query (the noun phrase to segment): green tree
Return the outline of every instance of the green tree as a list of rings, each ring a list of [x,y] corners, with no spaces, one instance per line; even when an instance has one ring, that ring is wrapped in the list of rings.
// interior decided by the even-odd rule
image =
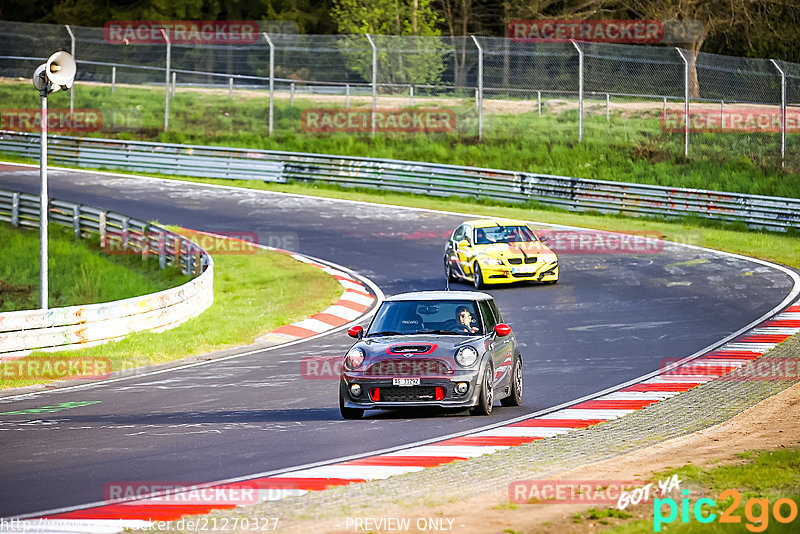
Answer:
[[[374,34],[377,47],[378,76],[377,81],[381,84],[430,84],[439,82],[444,66],[443,56],[449,52],[439,38],[441,32],[437,25],[442,21],[432,6],[432,0],[335,0],[331,14],[340,34],[347,34],[339,42],[348,68],[368,81],[372,80],[372,55],[366,38],[357,34]]]

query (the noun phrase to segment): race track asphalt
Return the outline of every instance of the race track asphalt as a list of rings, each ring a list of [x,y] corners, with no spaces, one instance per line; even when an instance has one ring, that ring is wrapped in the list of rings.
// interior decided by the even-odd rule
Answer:
[[[56,390],[26,398],[0,398],[0,413],[74,401],[101,401],[55,413],[0,415],[0,479],[0,518],[101,501],[105,484],[123,481],[203,482],[272,471],[397,446],[502,421],[581,397],[658,369],[663,359],[684,357],[710,345],[755,320],[778,304],[792,289],[792,279],[779,270],[734,257],[691,248],[668,246],[654,254],[561,254],[561,282],[548,286],[526,285],[489,289],[517,334],[525,361],[526,398],[520,408],[497,408],[489,418],[457,414],[373,412],[360,422],[339,419],[336,380],[306,380],[299,371],[302,357],[342,355],[352,342],[343,331],[291,346],[158,374],[76,389]],[[372,280],[388,295],[411,290],[444,289],[442,254],[446,235],[468,216],[196,184],[50,169],[50,197],[118,211],[137,218],[218,233],[256,232],[262,243],[279,246],[343,265]],[[38,195],[38,168],[0,165],[0,187]]]

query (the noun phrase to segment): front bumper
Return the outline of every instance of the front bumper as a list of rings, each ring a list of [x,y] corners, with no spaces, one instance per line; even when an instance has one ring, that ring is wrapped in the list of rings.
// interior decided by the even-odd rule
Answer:
[[[481,389],[476,386],[479,375],[479,369],[456,371],[453,375],[426,376],[420,377],[420,386],[393,386],[392,377],[376,377],[347,371],[343,372],[340,384],[341,393],[345,406],[349,408],[370,409],[387,409],[403,407],[422,407],[429,406],[447,408],[468,408],[477,405]],[[381,400],[373,400],[371,393],[376,387],[383,392],[391,390],[402,394],[406,397],[414,397],[416,393],[425,393],[431,389],[438,387],[444,388],[445,396],[441,401],[433,398],[420,399],[386,400],[386,393],[381,394]],[[465,394],[459,396],[454,389],[458,382],[468,382],[468,388]],[[351,396],[350,387],[354,382],[361,386],[361,394],[357,397]]]
[[[523,273],[515,273],[513,269],[523,266],[500,265],[481,265],[484,284],[507,284],[526,281],[541,282],[546,282],[557,281],[559,276],[558,262],[550,262],[532,266],[531,272]]]

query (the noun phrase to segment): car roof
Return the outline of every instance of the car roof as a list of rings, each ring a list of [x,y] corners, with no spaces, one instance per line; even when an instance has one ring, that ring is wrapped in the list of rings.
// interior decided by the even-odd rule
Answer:
[[[516,219],[510,219],[497,218],[493,219],[479,219],[467,221],[463,224],[469,224],[476,228],[483,228],[500,225],[504,226],[511,225],[521,225],[526,226],[529,224],[525,221]]]
[[[388,302],[399,301],[414,301],[418,300],[433,301],[462,300],[483,300],[492,299],[493,297],[487,293],[471,291],[421,291],[417,292],[411,292],[399,294],[384,299]]]

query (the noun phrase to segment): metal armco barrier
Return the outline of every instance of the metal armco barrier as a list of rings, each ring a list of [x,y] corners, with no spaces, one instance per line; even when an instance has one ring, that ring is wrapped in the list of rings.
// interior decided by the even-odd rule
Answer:
[[[28,310],[0,313],[0,358],[5,359],[25,356],[33,350],[59,350],[85,347],[121,338],[131,333],[148,330],[162,331],[174,327],[207,309],[213,303],[213,261],[208,253],[184,237],[145,222],[97,208],[51,199],[49,215],[51,222],[73,228],[76,237],[82,237],[87,233],[98,236],[105,249],[116,253],[158,258],[161,267],[171,266],[178,267],[186,274],[196,275],[192,280],[179,286],[151,294],[118,301],[45,310]],[[37,227],[39,218],[38,196],[0,189],[0,220],[22,227]]]
[[[198,146],[104,139],[52,136],[48,142],[52,162],[78,166],[203,177],[264,180],[277,182],[296,181],[321,181],[348,187],[363,187],[433,195],[482,197],[511,202],[535,201],[543,205],[556,206],[575,211],[593,211],[625,215],[678,217],[688,215],[720,220],[744,222],[750,227],[777,230],[800,227],[800,199],[754,195],[566,177],[532,173],[407,161],[204,146]],[[37,158],[39,138],[37,134],[0,131],[0,151]]]

